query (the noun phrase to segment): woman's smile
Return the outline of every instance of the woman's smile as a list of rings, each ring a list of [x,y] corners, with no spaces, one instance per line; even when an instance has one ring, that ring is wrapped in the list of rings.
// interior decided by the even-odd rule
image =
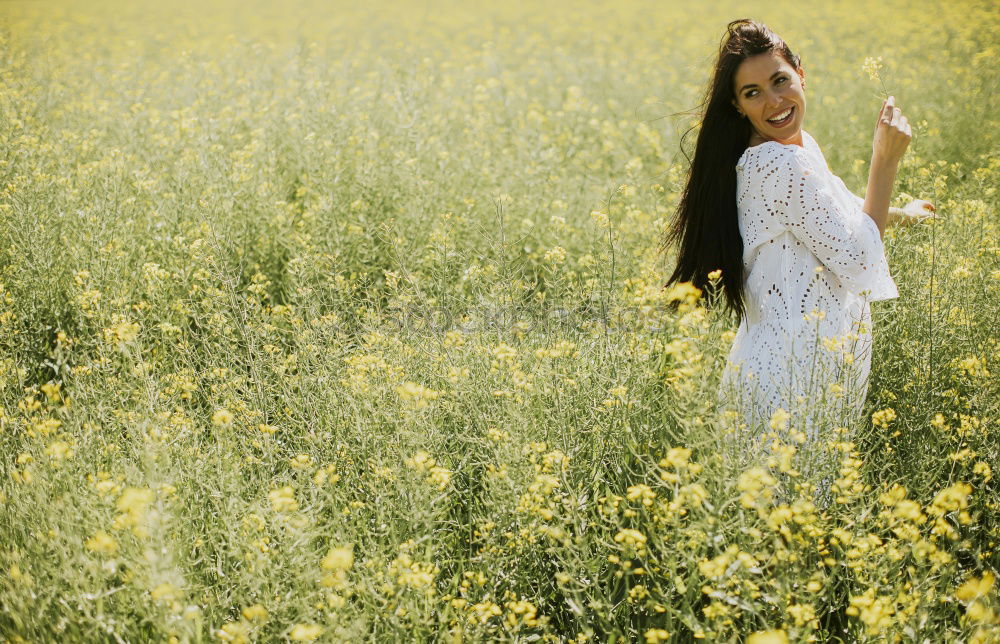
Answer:
[[[789,124],[794,113],[794,106],[782,110],[779,114],[768,119],[768,122],[779,128]]]

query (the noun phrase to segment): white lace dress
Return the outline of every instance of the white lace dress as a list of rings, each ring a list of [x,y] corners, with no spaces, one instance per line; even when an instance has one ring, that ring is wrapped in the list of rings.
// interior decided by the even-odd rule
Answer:
[[[792,414],[791,424],[813,440],[860,411],[867,392],[871,358],[870,302],[898,297],[897,288],[889,272],[879,231],[874,221],[862,211],[863,200],[850,192],[841,180],[831,172],[815,140],[803,130],[803,146],[767,142],[747,149],[736,165],[739,227],[743,239],[746,315],[738,328],[723,377],[723,393],[736,402],[748,426],[759,428],[780,408]]]

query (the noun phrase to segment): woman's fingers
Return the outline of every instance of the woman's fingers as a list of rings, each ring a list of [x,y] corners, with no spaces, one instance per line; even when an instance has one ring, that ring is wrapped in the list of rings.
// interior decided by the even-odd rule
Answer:
[[[883,123],[888,124],[891,118],[893,97],[888,97],[883,103],[883,105],[878,115],[877,124]]]
[[[892,103],[892,99],[891,97],[884,103],[883,110],[881,116],[882,121],[887,124],[890,122],[893,108]]]
[[[914,199],[902,209],[907,216],[907,224],[914,223],[928,219],[937,218],[936,210],[932,203],[926,200],[918,199]]]

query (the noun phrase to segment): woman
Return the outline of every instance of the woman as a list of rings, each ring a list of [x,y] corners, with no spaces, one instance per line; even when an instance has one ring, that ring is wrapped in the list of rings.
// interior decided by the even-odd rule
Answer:
[[[871,354],[869,303],[899,296],[887,266],[881,236],[888,224],[913,222],[929,215],[933,205],[917,199],[902,210],[888,207],[896,172],[911,137],[910,126],[891,96],[882,106],[875,130],[866,198],[855,197],[829,169],[816,142],[802,127],[806,115],[805,72],[797,55],[765,25],[745,19],[729,23],[709,89],[687,184],[665,243],[679,243],[677,264],[667,284],[687,280],[703,290],[720,290],[727,308],[736,313],[739,325],[723,379],[723,398],[740,403],[747,426],[755,429],[770,421],[773,429],[796,429],[815,439],[821,427],[829,430],[859,413],[866,393]],[[709,273],[721,268],[721,278],[709,279]]]

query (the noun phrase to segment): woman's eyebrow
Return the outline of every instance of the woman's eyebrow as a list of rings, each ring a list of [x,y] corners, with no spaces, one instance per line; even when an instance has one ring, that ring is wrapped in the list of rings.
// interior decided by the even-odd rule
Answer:
[[[756,87],[756,83],[751,83],[745,85],[738,90],[741,94],[746,88]],[[772,74],[769,80],[773,80],[773,79],[784,71],[780,70]]]

